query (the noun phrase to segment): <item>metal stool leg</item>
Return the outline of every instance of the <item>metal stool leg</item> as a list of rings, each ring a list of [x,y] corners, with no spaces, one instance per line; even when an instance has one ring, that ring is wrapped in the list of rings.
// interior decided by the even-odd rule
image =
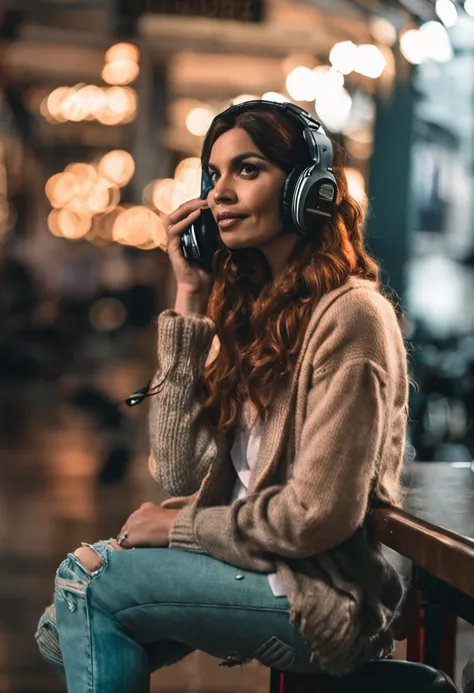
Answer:
[[[283,693],[282,685],[283,683],[283,674],[277,670],[272,668],[270,671],[270,689],[269,693]]]
[[[323,693],[323,683],[320,677],[316,674],[306,675],[287,672],[283,673],[273,669],[272,668],[270,678],[270,693]]]

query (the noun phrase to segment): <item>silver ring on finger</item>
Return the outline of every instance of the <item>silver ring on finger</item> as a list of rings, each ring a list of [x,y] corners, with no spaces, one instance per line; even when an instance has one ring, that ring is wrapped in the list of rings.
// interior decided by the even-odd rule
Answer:
[[[120,545],[121,545],[124,540],[128,537],[128,532],[126,530],[117,537],[117,544]]]

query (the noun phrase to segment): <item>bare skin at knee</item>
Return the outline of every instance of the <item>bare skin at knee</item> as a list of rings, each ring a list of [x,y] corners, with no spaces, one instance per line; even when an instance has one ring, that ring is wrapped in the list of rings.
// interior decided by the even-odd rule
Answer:
[[[88,571],[93,572],[103,566],[103,560],[93,549],[87,546],[82,546],[74,551],[74,555],[77,556],[82,564]],[[116,550],[125,550],[124,548],[117,544],[117,542],[112,540],[108,543]]]

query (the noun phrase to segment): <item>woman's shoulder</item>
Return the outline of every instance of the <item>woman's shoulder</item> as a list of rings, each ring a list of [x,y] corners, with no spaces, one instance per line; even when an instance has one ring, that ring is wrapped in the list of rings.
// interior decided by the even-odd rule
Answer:
[[[336,324],[342,329],[346,330],[352,327],[358,331],[367,330],[376,330],[391,324],[399,326],[394,304],[383,295],[375,282],[355,277],[351,277],[340,287],[328,293],[316,305],[312,319],[322,323]]]
[[[344,285],[326,295],[317,305],[310,322],[312,336],[313,352],[318,361],[336,353],[345,360],[360,358],[383,362],[392,354],[403,358],[404,349],[403,336],[393,303],[382,294],[375,282],[351,277]]]

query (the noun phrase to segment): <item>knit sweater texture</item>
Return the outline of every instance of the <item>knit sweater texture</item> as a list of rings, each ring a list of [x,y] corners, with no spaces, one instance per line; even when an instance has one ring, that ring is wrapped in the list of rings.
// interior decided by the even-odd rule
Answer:
[[[149,427],[151,448],[150,469],[157,481],[174,497],[198,492],[194,502],[180,511],[171,533],[170,548],[204,553],[238,567],[264,573],[279,572],[291,607],[290,618],[312,649],[314,662],[331,674],[346,674],[367,660],[388,656],[393,648],[393,627],[403,594],[403,584],[371,534],[368,519],[371,509],[381,504],[397,504],[407,419],[408,386],[406,350],[393,306],[370,281],[351,277],[344,285],[326,294],[315,305],[292,378],[276,393],[265,421],[263,437],[247,497],[230,502],[236,476],[230,457],[232,435],[223,433],[213,434],[197,395],[197,382],[205,366],[217,329],[208,317],[195,314],[182,316],[169,309],[158,317],[158,370],[152,385],[162,384],[150,404]]]

